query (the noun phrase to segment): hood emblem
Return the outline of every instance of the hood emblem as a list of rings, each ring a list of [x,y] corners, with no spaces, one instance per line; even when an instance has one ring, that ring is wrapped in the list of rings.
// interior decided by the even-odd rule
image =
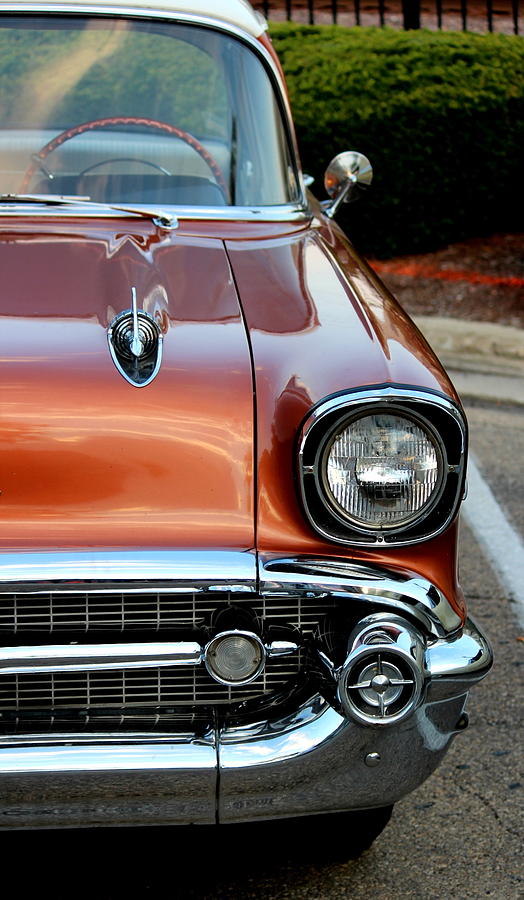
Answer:
[[[158,373],[161,362],[163,337],[159,326],[153,317],[137,306],[136,288],[132,286],[132,308],[117,315],[110,324],[108,331],[108,342],[111,355],[117,369],[127,381],[137,387],[147,386]]]

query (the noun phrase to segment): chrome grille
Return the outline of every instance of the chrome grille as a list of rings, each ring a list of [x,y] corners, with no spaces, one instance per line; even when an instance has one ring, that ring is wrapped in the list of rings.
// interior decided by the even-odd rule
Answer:
[[[3,713],[16,710],[20,712],[45,709],[50,706],[55,710],[71,708],[96,709],[123,707],[127,709],[166,705],[177,706],[203,704],[211,705],[238,702],[280,689],[299,672],[298,654],[291,657],[269,660],[261,676],[249,684],[241,687],[227,686],[214,681],[204,667],[186,667],[103,671],[99,672],[70,672],[47,674],[4,675],[0,677],[0,708]]]
[[[186,719],[201,709],[227,706],[274,695],[291,687],[300,675],[302,663],[300,652],[288,656],[269,658],[261,675],[247,686],[226,686],[213,680],[203,665],[166,668],[118,670],[85,672],[33,673],[0,676],[0,732],[37,732],[112,727],[172,727],[185,711]],[[61,641],[74,640],[76,634],[89,634],[89,639],[96,642],[96,633],[107,632],[131,640],[140,631],[142,642],[150,634],[152,641],[157,633],[210,626],[215,612],[222,608],[248,609],[257,616],[265,628],[285,625],[297,629],[304,635],[313,634],[335,602],[332,598],[284,594],[264,597],[220,591],[180,591],[136,584],[132,587],[94,586],[87,589],[69,585],[53,592],[36,587],[0,593],[0,643],[10,646],[28,641],[42,644],[56,642],[58,633]]]
[[[240,596],[229,593],[195,593],[137,589],[122,591],[77,591],[0,593],[0,634],[21,635],[25,632],[55,634],[60,632],[83,633],[94,631],[116,631],[148,630],[155,632],[177,628],[199,627],[209,622],[214,611],[221,605],[247,606],[268,624],[287,624],[307,633],[312,632],[323,617],[329,604],[325,598]]]

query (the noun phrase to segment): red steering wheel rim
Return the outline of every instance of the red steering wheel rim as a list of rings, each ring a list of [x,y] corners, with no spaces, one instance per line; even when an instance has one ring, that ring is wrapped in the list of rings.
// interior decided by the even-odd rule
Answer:
[[[125,126],[132,125],[151,127],[181,139],[199,154],[211,171],[225,196],[228,196],[227,186],[222,172],[216,161],[201,143],[192,135],[188,132],[162,121],[143,117],[125,116],[118,116],[89,120],[83,123],[73,126],[57,135],[40,149],[26,171],[19,192],[23,193],[27,191],[30,181],[38,167],[38,160],[43,162],[49,154],[67,141],[87,131],[95,129],[121,125]]]

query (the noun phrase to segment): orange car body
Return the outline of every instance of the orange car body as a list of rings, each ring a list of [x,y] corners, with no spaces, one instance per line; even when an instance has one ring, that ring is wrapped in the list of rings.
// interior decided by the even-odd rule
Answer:
[[[0,237],[3,284],[4,383],[0,464],[3,474],[0,538],[3,549],[207,547],[278,554],[296,553],[338,555],[340,548],[312,533],[302,513],[294,483],[294,446],[299,427],[310,409],[326,396],[365,385],[410,384],[439,391],[456,400],[452,386],[421,334],[334,224],[314,218],[300,225],[182,222],[174,234],[161,235],[149,224],[36,220],[13,224]],[[117,310],[127,305],[135,284],[148,312],[162,316],[164,347],[161,371],[147,391],[133,391],[117,373],[107,349],[107,329]],[[455,578],[455,529],[428,543],[395,552],[358,551],[358,559],[418,570],[462,605]],[[252,393],[258,402],[256,426]]]
[[[137,36],[137,54],[161,35],[191,67],[195,47],[225,75],[236,53],[239,71],[203,120],[180,98],[183,114],[201,124],[197,137],[179,122],[106,108],[105,87],[99,113],[71,115],[57,87],[42,102],[47,118],[20,127],[7,117],[0,131],[0,263],[1,367],[0,428],[0,686],[0,827],[237,821],[333,812],[383,810],[429,775],[466,719],[463,711],[468,690],[492,665],[488,642],[469,619],[457,575],[457,511],[464,488],[467,430],[457,393],[422,335],[333,221],[329,207],[305,193],[281,71],[261,20],[241,0],[228,0],[217,13],[209,3],[168,0],[131,10],[99,1],[71,3],[3,3],[0,35],[18,28],[26,41],[42,27],[70,95],[83,103],[101,54],[116,63],[129,34]],[[262,92],[274,130],[273,149],[257,154],[257,111],[247,127],[231,119],[230,147],[224,137],[227,98],[246,104],[242,77]],[[356,424],[371,434],[334,476],[335,442]],[[351,480],[365,511],[335,497],[336,478]],[[33,76],[17,87],[20,121],[39,82]],[[64,45],[81,50],[75,79],[62,66]],[[182,176],[166,163],[175,127],[183,132],[177,150]],[[219,199],[191,204],[171,198],[179,190]],[[417,500],[410,484],[434,477],[427,499]],[[36,49],[35,73],[50,65],[40,45]],[[105,28],[109,44],[92,42]]]

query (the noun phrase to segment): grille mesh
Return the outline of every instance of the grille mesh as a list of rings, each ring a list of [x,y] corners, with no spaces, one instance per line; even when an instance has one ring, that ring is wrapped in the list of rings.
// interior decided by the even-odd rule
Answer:
[[[326,598],[280,597],[263,598],[251,596],[242,598],[228,593],[188,593],[178,594],[153,591],[101,592],[12,593],[0,595],[0,634],[21,635],[26,632],[55,634],[59,632],[84,633],[95,631],[113,631],[150,630],[154,632],[184,627],[199,627],[209,622],[214,612],[221,605],[247,606],[268,624],[288,624],[310,633],[325,614],[327,603]]]
[[[204,667],[187,667],[120,670],[84,672],[44,673],[1,676],[0,681],[0,707],[3,711],[12,710],[38,709],[47,706],[51,698],[53,708],[82,707],[124,707],[167,704],[175,705],[210,704],[229,702],[256,696],[279,687],[296,674],[298,666],[294,656],[280,659],[269,660],[262,676],[245,686],[235,687],[220,684],[211,678]]]
[[[252,683],[242,686],[221,685],[213,680],[203,665],[92,672],[29,673],[0,676],[0,732],[44,731],[83,727],[157,727],[170,727],[186,709],[186,717],[199,708],[236,704],[274,694],[285,689],[295,682],[301,671],[301,653],[268,659],[262,674]],[[0,642],[6,645],[21,644],[33,634],[41,644],[71,640],[81,634],[96,642],[96,632],[114,633],[132,641],[134,632],[141,632],[140,640],[156,639],[157,633],[209,626],[218,608],[248,609],[258,617],[264,627],[287,626],[299,629],[304,636],[313,633],[334,603],[323,597],[278,596],[266,598],[217,592],[192,592],[176,593],[142,588],[122,591],[107,589],[0,594]]]
[[[20,730],[22,722],[48,724],[51,716],[56,726],[71,721],[86,725],[107,720],[124,722],[130,716],[135,720],[154,719],[163,724],[181,712],[181,707],[210,706],[238,703],[283,689],[299,672],[299,659],[295,656],[281,659],[269,660],[262,675],[249,685],[234,687],[219,684],[212,679],[203,666],[102,672],[45,673],[2,676],[0,680],[0,730],[10,730],[13,724]]]

